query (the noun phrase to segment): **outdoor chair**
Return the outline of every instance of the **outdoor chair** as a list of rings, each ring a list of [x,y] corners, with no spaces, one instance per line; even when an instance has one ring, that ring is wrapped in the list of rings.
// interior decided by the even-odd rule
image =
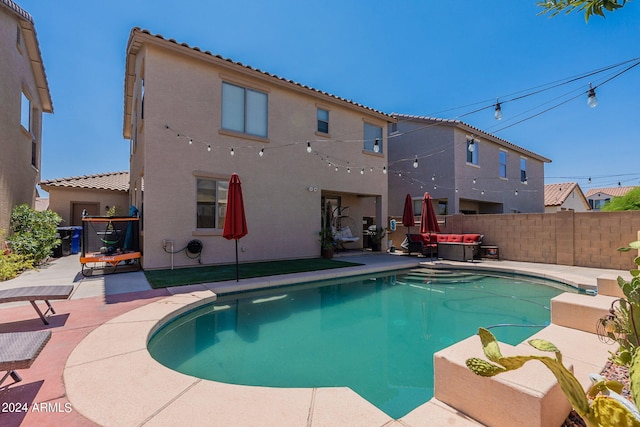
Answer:
[[[29,369],[51,337],[51,331],[34,331],[32,332],[22,332],[0,333],[0,371],[6,371],[5,375],[0,379],[0,386],[10,375],[15,383],[22,381],[21,376],[15,371],[18,369]]]
[[[361,237],[353,236],[350,226],[345,226],[336,230],[334,234],[334,238],[336,242],[336,247],[340,250],[346,249],[344,246],[345,243],[351,243],[359,241]]]
[[[0,303],[4,303],[20,301],[29,301],[45,325],[48,325],[49,323],[45,316],[50,312],[56,314],[49,300],[67,300],[73,291],[73,285],[64,285],[62,286],[39,286],[12,288],[0,290]],[[44,314],[35,302],[39,300],[44,301],[48,307]]]

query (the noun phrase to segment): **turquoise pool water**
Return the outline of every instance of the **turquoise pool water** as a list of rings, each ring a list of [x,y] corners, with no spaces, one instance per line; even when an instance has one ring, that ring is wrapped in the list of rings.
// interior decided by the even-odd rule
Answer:
[[[189,375],[227,383],[276,387],[310,387],[347,386],[394,418],[400,418],[433,396],[433,353],[476,333],[479,326],[488,327],[500,325],[491,329],[498,339],[509,344],[517,344],[541,329],[550,321],[549,303],[551,298],[565,291],[576,292],[574,288],[551,282],[545,283],[520,277],[496,277],[457,272],[414,271],[328,282],[321,282],[221,297],[213,304],[199,308],[168,323],[153,336],[148,345],[151,355],[165,366]]]

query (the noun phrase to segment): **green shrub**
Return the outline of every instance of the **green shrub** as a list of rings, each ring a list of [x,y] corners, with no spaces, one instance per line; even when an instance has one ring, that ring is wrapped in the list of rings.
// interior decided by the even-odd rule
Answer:
[[[32,260],[35,265],[39,264],[51,255],[53,248],[60,244],[60,240],[57,235],[57,225],[61,222],[61,217],[56,213],[49,210],[41,211],[37,211],[25,204],[15,207],[12,213],[10,223],[12,233],[7,240],[11,251],[28,259]]]
[[[10,253],[6,254],[0,251],[0,281],[3,281],[11,279],[15,277],[23,271],[34,267],[33,260],[27,259],[23,256],[15,253]]]

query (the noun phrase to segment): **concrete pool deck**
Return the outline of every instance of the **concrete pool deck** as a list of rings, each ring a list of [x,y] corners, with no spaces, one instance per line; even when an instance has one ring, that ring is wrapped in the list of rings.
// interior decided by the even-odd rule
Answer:
[[[399,420],[394,420],[347,388],[284,389],[231,385],[198,379],[169,370],[153,360],[146,350],[147,341],[157,324],[177,311],[215,299],[215,293],[329,278],[388,270],[415,267],[427,259],[383,254],[357,254],[343,259],[365,264],[361,266],[269,278],[207,284],[152,291],[141,272],[116,274],[110,276],[85,278],[80,275],[80,265],[76,256],[57,259],[47,268],[24,274],[16,279],[0,284],[2,288],[23,286],[73,284],[77,286],[70,300],[54,303],[57,312],[48,326],[42,325],[31,306],[23,304],[0,304],[0,332],[51,329],[53,337],[31,368],[20,372],[25,380],[0,390],[0,402],[27,402],[30,410],[26,412],[0,413],[0,425],[142,425],[183,425],[187,419],[189,425],[302,425],[311,426],[360,425],[364,426],[481,425],[446,405],[432,400]],[[500,261],[483,261],[465,265],[477,269],[489,268],[523,272],[566,281],[586,288],[595,287],[598,275],[628,275],[623,271]],[[602,358],[600,366],[606,363],[606,350],[589,351],[582,345],[580,351]],[[439,261],[434,264],[458,267],[457,263]],[[31,410],[43,403],[48,404],[43,412]],[[587,342],[597,347],[597,340]]]

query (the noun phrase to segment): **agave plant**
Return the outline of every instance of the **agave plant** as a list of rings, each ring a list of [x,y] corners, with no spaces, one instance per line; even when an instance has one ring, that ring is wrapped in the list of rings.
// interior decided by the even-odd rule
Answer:
[[[633,355],[640,344],[640,271],[637,267],[630,270],[632,278],[629,282],[620,276],[616,280],[626,298],[617,299],[613,302],[608,314],[599,319],[597,325],[597,332],[601,339],[618,342],[620,346],[618,353],[612,355],[611,359],[615,363],[622,366],[629,366]],[[618,250],[626,252],[635,249],[640,249],[640,241],[630,242],[628,247],[619,248]],[[640,267],[640,257],[636,257],[633,262]]]
[[[484,352],[489,361],[477,358],[471,358],[466,361],[466,365],[470,370],[478,375],[489,377],[520,368],[528,361],[537,360],[544,364],[555,376],[562,390],[572,406],[589,427],[640,427],[640,414],[636,406],[620,395],[623,385],[616,381],[609,381],[599,376],[595,376],[591,379],[595,382],[586,395],[580,383],[570,371],[563,365],[561,352],[556,346],[546,340],[534,339],[527,341],[530,345],[541,351],[554,353],[556,357],[541,356],[537,355],[505,357],[501,354],[497,340],[489,330],[480,327],[478,333],[480,337]],[[633,355],[630,365],[631,390],[634,401],[640,402],[640,354],[636,351]]]

